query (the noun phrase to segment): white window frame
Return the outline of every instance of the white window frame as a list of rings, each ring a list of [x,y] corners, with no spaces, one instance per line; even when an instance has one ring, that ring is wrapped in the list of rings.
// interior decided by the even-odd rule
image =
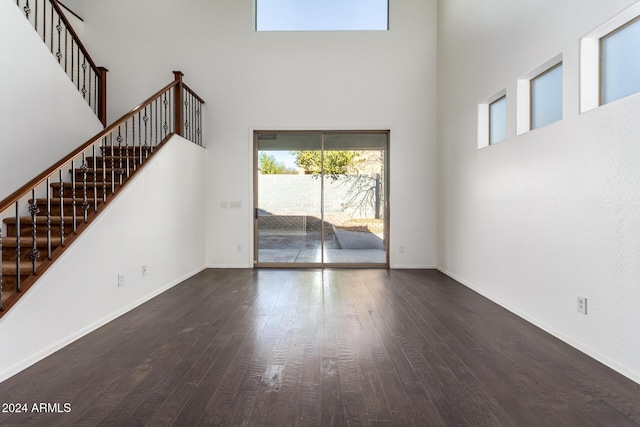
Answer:
[[[532,113],[531,109],[532,103],[532,81],[559,65],[563,65],[563,75],[564,73],[563,55],[559,54],[554,57],[521,78],[517,82],[517,101],[516,134],[521,135],[532,130]],[[563,82],[563,111],[564,109],[564,80]],[[564,118],[564,110],[563,115]]]
[[[580,112],[583,113],[592,110],[601,106],[601,39],[616,30],[637,18],[640,16],[640,1],[633,5],[583,37],[580,41]]]
[[[478,149],[484,148],[489,146],[490,138],[490,119],[489,106],[496,101],[504,97],[507,97],[506,89],[503,89],[479,104],[478,107],[478,138],[477,145]],[[508,116],[508,100],[507,102],[507,118]],[[505,126],[508,127],[505,122]]]

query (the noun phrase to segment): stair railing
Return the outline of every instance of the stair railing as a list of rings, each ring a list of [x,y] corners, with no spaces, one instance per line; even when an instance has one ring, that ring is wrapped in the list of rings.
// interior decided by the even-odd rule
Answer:
[[[15,0],[17,4],[45,44],[54,56],[103,125],[106,126],[106,91],[107,69],[96,65],[66,17],[58,0]]]
[[[205,102],[183,82],[183,72],[174,71],[175,80],[18,190],[0,202],[0,259],[15,258],[15,265],[10,266],[15,272],[15,284],[11,284],[12,292],[15,285],[15,293],[3,307],[3,279],[13,272],[3,272],[3,265],[0,261],[0,314],[9,307],[62,252],[66,247],[109,201],[117,190],[123,186],[135,171],[140,169],[148,158],[173,135],[177,134],[202,147],[202,109]],[[22,255],[27,255],[28,261],[21,260]],[[22,276],[28,276],[23,287]],[[7,252],[15,249],[15,256]],[[11,226],[12,236],[7,237]]]

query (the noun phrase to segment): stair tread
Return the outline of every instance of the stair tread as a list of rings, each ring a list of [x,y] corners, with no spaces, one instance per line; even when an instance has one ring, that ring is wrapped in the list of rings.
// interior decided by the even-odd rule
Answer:
[[[59,205],[60,203],[60,197],[52,197],[49,203]],[[40,206],[46,206],[47,199],[36,199],[36,203]],[[65,205],[73,202],[73,197],[64,197],[62,200]],[[92,203],[96,200],[92,197],[87,197],[87,201]],[[75,197],[76,203],[79,201],[83,201],[83,197]],[[98,196],[98,201],[101,202],[102,198]],[[32,199],[29,201],[30,205],[33,201]]]
[[[32,216],[20,216],[20,224],[32,224]],[[36,217],[36,223],[44,225],[46,224],[47,216],[45,215],[40,215]],[[14,217],[4,218],[3,222],[6,224],[16,224],[16,218]],[[60,223],[60,216],[56,215],[52,215],[50,218],[51,222],[58,224]],[[73,222],[73,216],[69,215],[70,216],[62,216],[65,222]],[[76,215],[76,222],[80,222],[84,219],[82,215]]]
[[[135,159],[139,158],[139,155],[121,155],[123,156],[116,155],[110,156],[112,155],[103,155],[99,156],[96,156],[96,159],[100,159],[104,158],[111,159],[111,158],[118,159]],[[93,157],[89,157],[86,159],[93,159]]]
[[[89,168],[87,172],[88,174],[97,172],[102,173],[103,171],[108,172],[116,172],[121,169],[119,168],[113,168],[107,167],[109,168],[99,168],[95,169],[93,168]],[[76,169],[76,173],[81,173],[83,172],[78,169]],[[123,168],[127,166],[125,165],[123,165]]]
[[[63,187],[67,187],[71,188],[73,183],[69,182],[65,182],[67,181],[63,182]],[[84,183],[81,181],[76,181],[75,186],[81,188],[83,187]],[[55,188],[59,188],[60,187],[60,183],[58,182],[56,183],[51,183],[51,186]],[[91,187],[94,185],[93,180],[86,182],[87,187]],[[104,186],[102,181],[98,181],[94,184],[100,187]],[[108,182],[107,186],[109,186],[111,182]]]
[[[2,261],[2,272],[3,276],[6,275],[16,275],[17,270],[15,261]],[[31,262],[26,262],[22,261],[20,264],[20,275],[28,275],[32,273],[32,269],[33,267]],[[37,261],[35,266],[39,267],[45,262],[43,261]]]
[[[16,237],[6,237],[1,238],[3,248],[10,247],[16,248]],[[21,247],[24,248],[32,245],[34,239],[30,236],[21,236],[20,239]],[[36,242],[39,247],[47,246],[48,241],[46,236],[36,236]],[[51,241],[53,245],[61,239],[53,237],[52,236]]]

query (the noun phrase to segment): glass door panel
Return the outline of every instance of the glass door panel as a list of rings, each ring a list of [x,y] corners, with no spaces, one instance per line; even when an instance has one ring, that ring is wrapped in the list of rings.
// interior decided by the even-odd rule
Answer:
[[[309,264],[322,263],[321,180],[299,168],[295,162],[296,158],[293,153],[304,151],[312,157],[321,158],[322,137],[320,133],[257,133],[257,177],[256,182],[258,190],[256,215],[257,251],[256,262],[262,264]]]
[[[324,255],[325,263],[336,264],[386,264],[386,223],[385,219],[386,195],[386,175],[385,160],[387,141],[387,133],[327,133],[324,137],[324,182],[323,189],[325,229],[324,242],[325,240]]]

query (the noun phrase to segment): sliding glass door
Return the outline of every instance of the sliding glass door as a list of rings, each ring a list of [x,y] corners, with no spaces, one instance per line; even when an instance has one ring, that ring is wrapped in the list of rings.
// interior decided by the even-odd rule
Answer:
[[[321,266],[326,265],[343,266],[387,266],[388,170],[387,165],[388,131],[348,132],[271,132],[255,132],[255,177],[254,181],[255,225],[255,263],[259,266]]]

